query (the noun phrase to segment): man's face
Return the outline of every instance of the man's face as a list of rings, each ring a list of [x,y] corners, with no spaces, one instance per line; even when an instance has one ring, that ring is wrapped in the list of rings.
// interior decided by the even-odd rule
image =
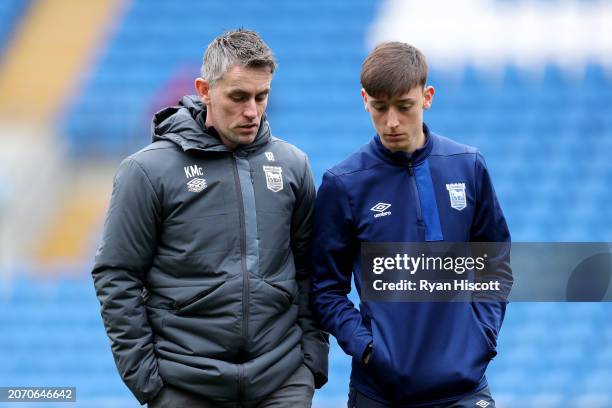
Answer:
[[[211,88],[207,81],[201,78],[196,79],[196,87],[198,94],[207,108],[206,126],[213,126],[219,134],[223,143],[233,150],[239,145],[252,143],[255,139],[259,128],[262,116],[266,109],[272,76],[269,68],[251,68],[239,65],[233,65]]]
[[[391,151],[401,151],[412,152],[423,145],[425,139],[422,131],[423,117],[423,110],[430,109],[435,89],[430,86],[423,88],[418,86],[403,94],[387,97],[375,98],[369,95],[362,88],[362,95],[366,110],[370,113],[373,124],[384,146]]]

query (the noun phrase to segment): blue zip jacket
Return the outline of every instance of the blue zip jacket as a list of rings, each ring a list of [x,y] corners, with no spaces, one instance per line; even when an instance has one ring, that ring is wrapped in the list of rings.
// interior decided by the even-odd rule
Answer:
[[[423,125],[427,143],[412,154],[388,151],[377,136],[368,144],[325,173],[316,199],[313,253],[314,273],[311,280],[311,308],[325,330],[334,335],[345,352],[353,357],[351,379],[351,385],[368,397],[389,405],[404,407],[425,407],[454,401],[486,387],[485,369],[496,353],[496,340],[505,314],[505,302],[443,302],[433,303],[361,302],[358,311],[347,296],[351,289],[351,273],[355,276],[356,290],[361,293],[360,271],[361,267],[360,242],[412,242],[435,241],[462,242],[510,242],[510,235],[482,156],[477,150],[432,133]],[[497,278],[502,277],[502,285],[508,293],[513,282],[507,253],[501,256],[496,273]],[[465,187],[465,208],[456,202],[453,209],[447,184],[463,183]],[[369,363],[364,365],[361,358],[370,342],[374,346]],[[375,217],[373,207],[381,203],[389,215]]]

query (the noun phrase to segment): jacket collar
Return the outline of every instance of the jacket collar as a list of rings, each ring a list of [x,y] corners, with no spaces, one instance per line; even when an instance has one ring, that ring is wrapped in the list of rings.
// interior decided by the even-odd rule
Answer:
[[[184,96],[178,105],[161,110],[154,116],[152,126],[152,141],[163,140],[168,140],[177,144],[185,151],[193,150],[206,151],[220,151],[227,152],[231,151],[223,144],[215,128],[205,126],[206,116],[206,108],[196,96]],[[260,147],[267,144],[271,137],[269,125],[264,114],[261,120],[260,126],[255,141],[247,145],[239,145],[235,151],[249,152],[256,150]]]
[[[416,166],[425,160],[429,155],[433,147],[434,141],[428,127],[423,122],[423,131],[425,135],[425,145],[412,153],[402,152],[393,152],[386,148],[382,143],[379,134],[375,136],[370,143],[370,148],[374,155],[380,159],[390,164],[398,166]]]

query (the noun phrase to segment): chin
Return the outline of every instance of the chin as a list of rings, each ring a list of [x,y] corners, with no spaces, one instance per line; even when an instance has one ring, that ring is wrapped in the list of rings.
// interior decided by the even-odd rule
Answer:
[[[407,146],[406,146],[402,144],[388,144],[387,149],[388,149],[395,152],[403,151],[407,151],[408,150]]]
[[[398,149],[403,147],[404,143],[395,141],[387,141],[385,140],[383,144],[384,145],[388,148],[391,149]]]
[[[253,143],[256,138],[256,135],[252,135],[254,136],[242,137],[240,139],[240,144],[249,144]]]

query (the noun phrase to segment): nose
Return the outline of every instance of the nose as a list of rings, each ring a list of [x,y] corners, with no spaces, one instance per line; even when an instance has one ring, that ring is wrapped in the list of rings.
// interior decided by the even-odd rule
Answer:
[[[389,109],[386,119],[386,125],[391,129],[393,129],[399,126],[399,122],[397,114],[394,109]]]
[[[243,114],[247,119],[252,120],[257,117],[257,107],[256,103],[254,99],[250,99],[246,104],[245,108],[244,109]]]

